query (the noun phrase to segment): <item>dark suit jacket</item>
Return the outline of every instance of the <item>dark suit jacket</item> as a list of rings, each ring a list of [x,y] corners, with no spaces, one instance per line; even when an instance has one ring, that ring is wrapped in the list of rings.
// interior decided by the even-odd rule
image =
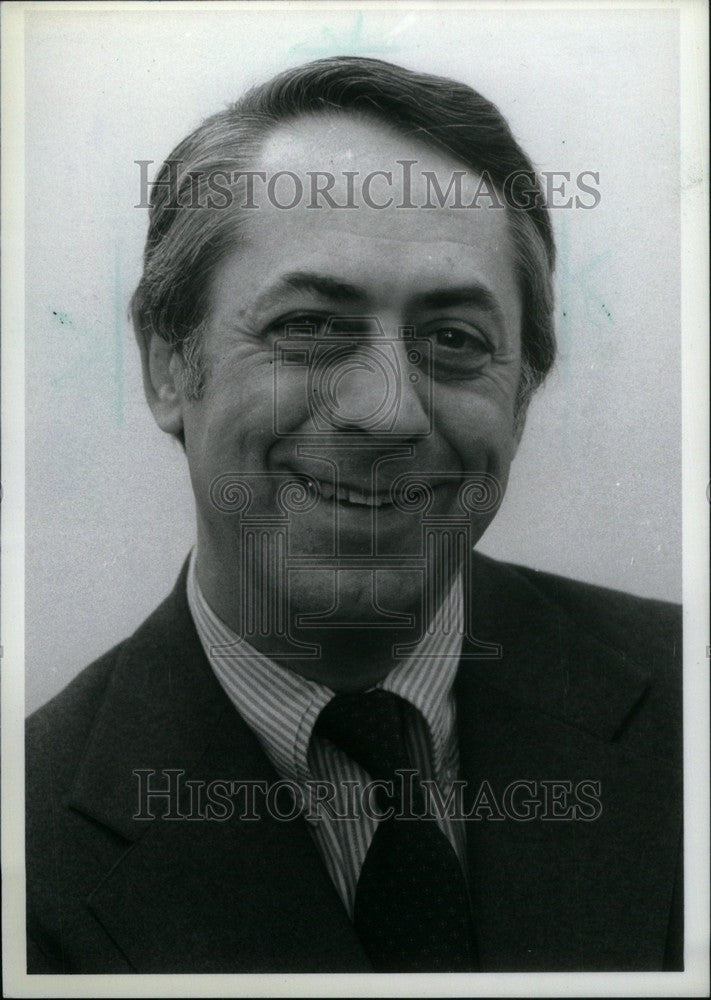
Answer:
[[[28,971],[33,972],[303,972],[368,971],[369,964],[303,819],[283,823],[264,814],[260,821],[137,820],[137,768],[180,768],[195,779],[277,779],[262,749],[217,682],[204,655],[187,606],[184,567],[173,593],[134,634],[83,671],[66,689],[27,720],[27,800]],[[682,967],[680,630],[678,608],[475,556],[473,574],[476,638],[502,644],[502,659],[461,661],[456,688],[462,778],[473,796],[484,779],[499,796],[510,781],[600,781],[601,816],[594,820],[484,820],[467,822],[468,855],[481,966],[485,971],[648,970]]]

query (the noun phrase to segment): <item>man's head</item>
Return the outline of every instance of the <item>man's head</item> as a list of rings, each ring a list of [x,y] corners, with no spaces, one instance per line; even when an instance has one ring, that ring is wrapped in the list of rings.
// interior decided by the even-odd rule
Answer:
[[[379,568],[375,595],[366,568],[338,574],[342,604],[354,618],[374,603],[396,612],[410,611],[422,594],[422,573],[404,569],[416,548],[413,518],[389,501],[397,477],[421,472],[433,487],[431,515],[456,515],[461,482],[471,473],[488,475],[503,492],[531,393],[547,374],[554,357],[551,280],[554,252],[550,222],[530,164],[495,107],[464,85],[418,74],[374,60],[338,58],[287,71],[204,123],[171,154],[154,190],[144,272],[132,304],[149,400],[160,427],[184,441],[198,508],[199,546],[225,573],[245,555],[228,514],[214,505],[213,483],[226,472],[256,476],[257,510],[273,515],[278,475],[302,475],[319,487],[322,502],[292,518],[290,551],[303,557],[370,555],[401,557],[402,566]],[[293,571],[289,588],[294,608],[315,614],[333,601],[333,570]],[[303,335],[296,352],[279,353],[295,326],[315,332],[314,349]],[[474,542],[494,516],[494,507],[475,519]],[[436,203],[451,182],[454,202]]]
[[[406,137],[420,138],[427,146],[449,153],[462,165],[491,180],[505,209],[516,252],[516,266],[523,308],[523,368],[518,403],[522,415],[533,392],[542,382],[553,363],[555,352],[552,283],[555,253],[551,223],[532,164],[513,137],[503,116],[493,104],[463,83],[411,71],[379,60],[338,56],[291,69],[248,91],[239,101],[206,120],[174,149],[155,178],[144,261],[144,272],[132,304],[135,328],[145,336],[154,333],[181,350],[188,366],[188,393],[199,396],[204,378],[198,363],[201,324],[207,319],[210,278],[220,257],[239,244],[239,221],[220,209],[216,189],[228,187],[222,174],[252,170],[266,137],[281,125],[304,116],[324,114],[359,114],[373,118]],[[197,211],[189,205],[204,204],[211,196],[219,210]],[[230,186],[244,190],[250,182],[241,178]]]

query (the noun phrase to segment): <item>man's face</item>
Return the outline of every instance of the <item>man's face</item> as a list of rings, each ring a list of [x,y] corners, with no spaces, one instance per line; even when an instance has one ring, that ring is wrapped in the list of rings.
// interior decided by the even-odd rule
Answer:
[[[183,403],[185,443],[197,504],[200,550],[221,563],[221,572],[241,573],[241,519],[214,506],[210,489],[219,476],[249,474],[259,517],[284,516],[276,499],[281,473],[308,477],[321,497],[313,508],[289,514],[289,555],[312,557],[312,567],[290,572],[291,610],[324,613],[334,601],[334,570],[317,560],[331,556],[384,556],[374,576],[362,559],[359,567],[338,572],[339,614],[346,620],[367,618],[374,602],[393,613],[417,607],[423,587],[423,571],[407,567],[407,558],[421,552],[421,518],[393,503],[389,489],[399,476],[416,473],[432,486],[434,501],[427,515],[461,516],[457,490],[468,473],[488,473],[504,488],[517,441],[513,409],[521,368],[521,308],[505,211],[484,204],[476,209],[398,209],[399,197],[388,209],[308,207],[308,198],[292,210],[279,209],[263,195],[257,209],[242,212],[240,248],[218,266],[211,291],[211,313],[203,344],[207,383],[201,400]],[[343,115],[303,118],[278,129],[266,140],[258,167],[270,176],[287,168],[302,176],[308,191],[307,171],[327,170],[337,178],[330,195],[341,205],[347,202],[345,171],[402,173],[397,160],[414,160],[413,203],[426,201],[422,171],[435,171],[443,191],[460,163],[378,124]],[[296,352],[282,354],[281,346],[295,326],[316,330],[312,341],[296,337]],[[472,543],[478,539],[496,512],[492,510],[471,520]],[[421,346],[415,355],[398,331],[411,326]],[[472,201],[478,179],[472,174],[465,180],[463,203]],[[253,588],[261,571],[250,558]],[[373,186],[373,198],[384,200],[383,190]],[[235,579],[230,583],[243,591],[247,584]],[[265,571],[274,587],[274,567]]]

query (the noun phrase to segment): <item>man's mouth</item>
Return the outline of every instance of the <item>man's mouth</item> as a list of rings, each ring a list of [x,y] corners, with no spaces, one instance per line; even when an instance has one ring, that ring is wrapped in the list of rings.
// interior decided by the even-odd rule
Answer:
[[[333,483],[322,481],[313,477],[309,477],[308,481],[311,487],[316,490],[321,498],[327,501],[357,507],[363,507],[378,508],[386,506],[394,506],[389,492],[371,492],[353,486],[341,484],[336,488]]]

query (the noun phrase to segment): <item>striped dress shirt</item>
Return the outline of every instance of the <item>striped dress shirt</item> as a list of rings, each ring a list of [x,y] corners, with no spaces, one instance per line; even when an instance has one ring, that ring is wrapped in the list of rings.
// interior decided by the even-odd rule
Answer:
[[[364,769],[331,743],[312,734],[319,713],[334,696],[333,690],[280,666],[245,642],[212,611],[200,589],[196,572],[196,551],[192,550],[187,580],[187,597],[198,635],[211,667],[234,706],[252,729],[279,776],[299,784],[304,791],[304,802],[309,803],[310,783],[328,781],[336,792],[333,801],[305,812],[312,834],[347,911],[352,914],[358,876],[378,822],[376,817],[353,807],[354,793],[370,780]],[[406,737],[411,762],[423,778],[436,781],[442,796],[446,796],[458,774],[459,761],[452,688],[462,644],[463,594],[459,577],[413,654],[395,667],[377,687],[397,694],[417,710],[408,716]],[[451,842],[465,871],[465,832],[462,821],[445,815],[436,817],[436,822]],[[216,655],[215,648],[229,645],[238,655]]]

